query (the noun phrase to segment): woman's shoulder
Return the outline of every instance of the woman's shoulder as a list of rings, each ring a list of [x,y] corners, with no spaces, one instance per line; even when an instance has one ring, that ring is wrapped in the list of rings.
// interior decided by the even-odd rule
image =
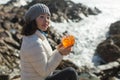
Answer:
[[[35,35],[32,35],[28,36],[23,36],[23,42],[33,42],[34,40],[34,42],[39,38]]]
[[[33,35],[27,36],[23,36],[23,40],[30,41],[37,40],[38,38],[34,33]]]
[[[33,34],[34,35],[27,36],[23,36],[23,44],[27,46],[25,47],[29,46],[28,47],[33,45],[38,44],[40,45],[42,42],[42,41],[37,35]]]

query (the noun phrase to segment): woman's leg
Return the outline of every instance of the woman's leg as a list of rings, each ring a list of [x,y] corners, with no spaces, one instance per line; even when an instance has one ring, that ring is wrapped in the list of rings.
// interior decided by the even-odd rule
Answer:
[[[51,76],[50,76],[45,80],[79,80],[77,79],[78,77],[77,72],[75,71],[76,70],[71,67],[67,67],[69,68],[66,68],[62,70],[57,72]]]

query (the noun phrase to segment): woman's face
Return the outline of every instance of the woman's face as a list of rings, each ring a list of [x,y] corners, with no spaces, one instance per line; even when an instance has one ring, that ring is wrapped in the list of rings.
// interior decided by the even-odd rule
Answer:
[[[37,28],[41,30],[42,31],[46,31],[49,26],[50,22],[50,16],[47,14],[40,14],[36,19]]]

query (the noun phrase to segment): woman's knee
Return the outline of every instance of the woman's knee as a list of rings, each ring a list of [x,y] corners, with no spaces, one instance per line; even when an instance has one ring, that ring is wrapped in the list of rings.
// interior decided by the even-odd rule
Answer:
[[[74,68],[70,67],[69,67],[67,68],[66,69],[68,74],[75,75],[76,77],[77,73],[75,69]]]

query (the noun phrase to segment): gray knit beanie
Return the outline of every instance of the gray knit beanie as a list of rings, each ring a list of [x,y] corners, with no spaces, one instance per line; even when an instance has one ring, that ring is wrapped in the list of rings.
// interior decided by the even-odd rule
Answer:
[[[49,9],[46,5],[41,3],[38,3],[34,5],[29,8],[27,12],[26,12],[24,17],[25,21],[25,22],[29,22],[37,18],[40,14],[44,13],[48,13],[46,14],[51,15]]]

